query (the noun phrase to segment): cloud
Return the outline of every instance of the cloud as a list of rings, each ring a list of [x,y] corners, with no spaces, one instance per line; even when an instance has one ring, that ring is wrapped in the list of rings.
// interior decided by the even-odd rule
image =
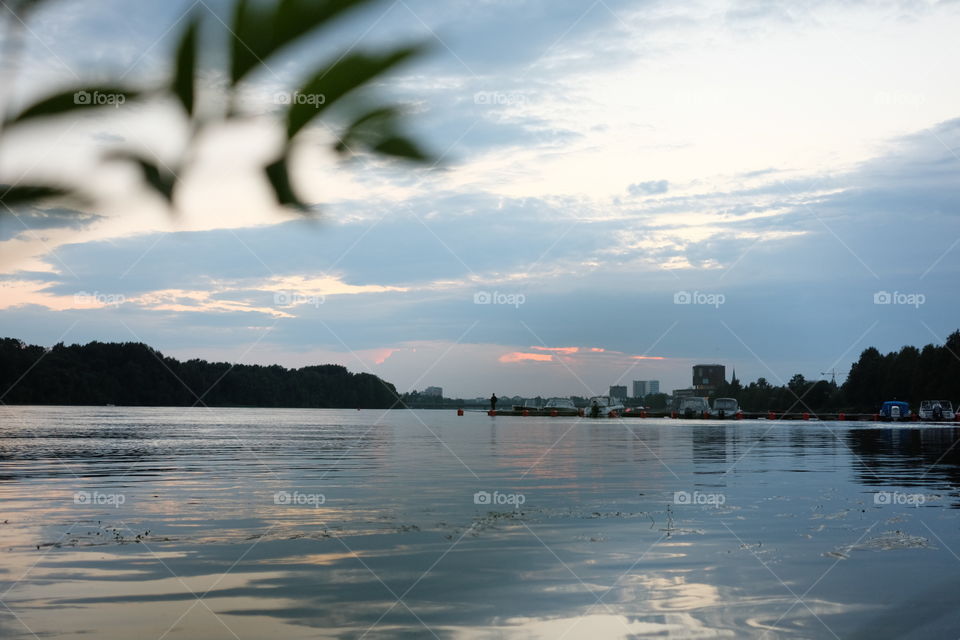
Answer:
[[[580,350],[579,347],[554,347],[536,346],[532,346],[531,349],[542,351],[554,352],[560,354],[571,354],[576,353]]]
[[[542,362],[553,362],[553,356],[549,354],[545,354],[518,352],[511,352],[501,355],[497,360],[502,363],[514,363],[527,361]]]
[[[30,236],[37,237],[36,232],[54,229],[71,229],[78,230],[89,226],[103,218],[99,215],[61,208],[50,208],[48,209],[32,209],[14,214],[7,211],[0,212],[0,242],[24,236]]]
[[[653,181],[649,181],[636,183],[629,185],[627,189],[629,194],[633,196],[652,195],[665,194],[669,189],[669,182],[666,180],[657,180]]]
[[[297,172],[324,204],[320,225],[264,216],[267,209],[246,202],[246,183],[227,171],[231,201],[203,201],[224,218],[161,233],[152,214],[106,221],[50,210],[14,219],[0,218],[0,253],[31,246],[41,257],[2,277],[5,329],[23,338],[48,345],[69,328],[90,339],[139,338],[185,355],[240,351],[269,331],[261,361],[291,363],[305,357],[364,361],[399,382],[412,382],[453,344],[463,359],[434,369],[444,387],[507,383],[525,391],[562,379],[515,374],[524,362],[564,362],[599,392],[624,373],[687,385],[686,359],[736,361],[737,370],[768,376],[767,365],[785,377],[800,369],[810,377],[855,353],[862,333],[886,348],[934,340],[927,328],[948,332],[959,313],[956,292],[960,248],[955,246],[960,176],[960,121],[952,120],[957,88],[926,61],[953,49],[957,7],[940,3],[903,22],[851,5],[735,2],[724,8],[661,3],[483,2],[413,0],[356,14],[324,38],[298,48],[273,66],[285,81],[295,75],[296,59],[321,59],[353,41],[389,8],[362,46],[439,35],[444,41],[420,67],[411,67],[378,88],[412,107],[412,125],[446,160],[438,171],[398,170],[365,160],[346,166],[304,163]],[[26,59],[48,82],[58,56],[77,69],[107,70],[132,64],[187,5],[167,2],[116,15],[119,0],[44,12]],[[869,300],[880,289],[925,292],[930,303],[920,310],[876,309]],[[134,69],[143,79],[163,68],[175,35],[170,33]],[[724,294],[723,306],[673,305],[673,295],[682,290]],[[525,295],[523,306],[472,304],[478,290]],[[124,304],[77,304],[77,292],[123,296]],[[860,68],[847,49],[861,51],[871,68]],[[560,367],[539,367],[551,376],[570,376]],[[530,347],[531,342],[589,347]],[[96,221],[97,242],[85,234]],[[241,206],[256,210],[248,223]],[[100,131],[101,142],[120,134]]]

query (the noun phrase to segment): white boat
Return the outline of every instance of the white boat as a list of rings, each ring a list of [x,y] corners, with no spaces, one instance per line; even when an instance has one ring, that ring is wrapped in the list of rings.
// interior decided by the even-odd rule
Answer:
[[[708,398],[704,397],[685,397],[681,399],[678,411],[680,417],[689,418],[699,418],[710,415],[711,411]]]
[[[572,400],[568,398],[563,398],[555,397],[548,400],[543,409],[543,413],[550,415],[555,414],[565,416],[573,416],[578,415],[579,411]]]
[[[737,400],[733,398],[715,398],[711,414],[714,417],[722,419],[727,418],[734,418],[740,410]]]
[[[528,399],[519,405],[513,405],[512,408],[514,412],[521,413],[525,411],[531,414],[540,414],[542,407],[537,399]]]
[[[920,420],[929,421],[953,421],[956,416],[951,401],[941,400],[924,400],[921,403],[918,413]]]
[[[623,404],[618,401],[607,396],[596,396],[591,398],[585,411],[585,415],[589,417],[602,417],[619,416],[625,408]]]

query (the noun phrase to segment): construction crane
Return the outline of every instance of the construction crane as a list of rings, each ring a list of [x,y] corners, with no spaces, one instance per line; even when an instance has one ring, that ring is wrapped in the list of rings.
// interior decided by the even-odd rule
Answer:
[[[837,370],[834,368],[831,369],[827,371],[821,372],[820,371],[820,375],[825,375],[830,374],[831,376],[831,383],[835,385],[836,383],[836,378]]]

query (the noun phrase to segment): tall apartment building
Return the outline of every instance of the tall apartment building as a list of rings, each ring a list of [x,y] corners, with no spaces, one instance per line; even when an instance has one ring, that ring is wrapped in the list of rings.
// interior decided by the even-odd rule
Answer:
[[[660,393],[660,380],[635,380],[633,383],[633,398],[642,398],[648,395]]]

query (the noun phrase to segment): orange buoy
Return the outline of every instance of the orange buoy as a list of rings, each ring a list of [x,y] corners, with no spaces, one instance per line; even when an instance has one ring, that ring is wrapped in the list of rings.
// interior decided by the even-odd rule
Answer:
[[[767,418],[769,420],[774,420],[776,419],[776,415],[775,412],[771,411],[768,411]]]
[[[671,411],[671,417],[672,419],[676,419],[678,416],[677,417],[677,412],[673,411],[672,413]]]
[[[496,411],[491,409],[492,410],[488,410],[487,415],[493,417],[497,416],[496,415]]]
[[[529,411],[525,409],[522,412],[522,416],[526,417],[529,416]]]
[[[612,411],[610,411],[608,415],[609,418],[618,418],[619,416],[618,412],[614,410]]]
[[[802,419],[805,420],[809,420],[810,416],[811,415],[807,412],[804,412],[802,415]]]
[[[556,417],[560,414],[558,414],[558,410],[554,409],[552,409],[550,413],[550,416],[552,417]]]
[[[738,420],[744,419],[743,418],[743,412],[741,411],[737,411],[735,415],[735,419]]]
[[[845,413],[841,412],[840,412],[837,419],[840,421],[845,421],[846,419]]]
[[[464,415],[464,411],[462,408],[458,408],[457,410],[457,414],[458,416],[462,416]]]
[[[641,411],[640,413],[640,417],[643,418],[647,418],[647,412],[645,411]]]

